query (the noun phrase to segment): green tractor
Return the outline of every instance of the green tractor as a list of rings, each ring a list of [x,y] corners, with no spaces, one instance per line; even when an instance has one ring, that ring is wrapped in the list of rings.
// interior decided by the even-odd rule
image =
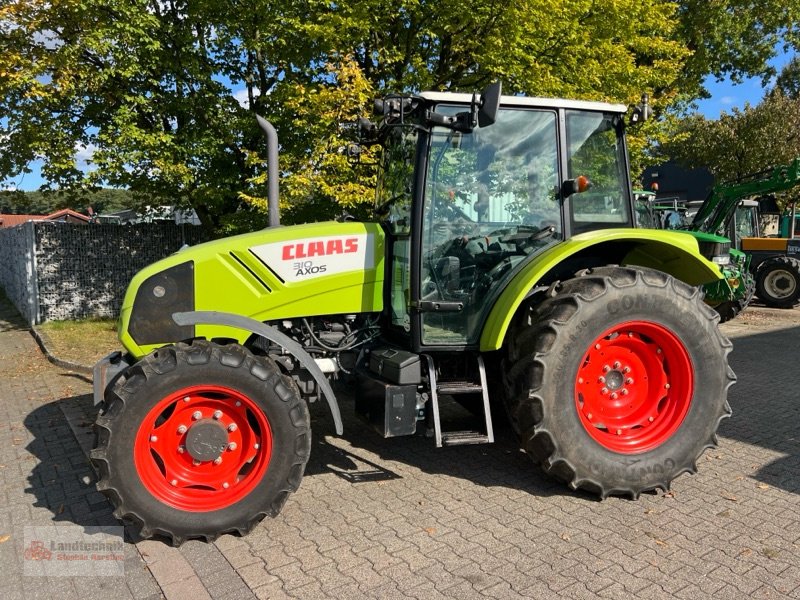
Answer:
[[[674,198],[665,198],[657,199],[654,191],[634,190],[636,210],[636,223],[638,227],[665,229],[682,231],[696,239],[702,252],[711,256],[721,272],[723,278],[703,285],[705,302],[717,311],[722,323],[733,319],[747,307],[753,298],[755,290],[755,281],[749,269],[750,256],[732,245],[731,239],[706,231],[694,230],[688,216],[688,208],[685,201]]]
[[[592,102],[501,96],[498,84],[477,95],[441,93],[390,96],[377,103],[378,123],[362,120],[360,130],[383,150],[375,222],[329,222],[286,227],[277,226],[277,185],[270,189],[271,228],[187,248],[141,271],[132,280],[121,310],[119,333],[125,351],[110,355],[95,366],[95,400],[101,405],[92,460],[99,473],[98,488],[112,500],[116,516],[137,524],[143,537],[162,535],[176,545],[189,538],[212,540],[224,532],[246,533],[266,515],[275,516],[301,482],[312,444],[308,402],[325,399],[337,434],[342,434],[341,403],[347,403],[385,438],[419,434],[419,441],[443,446],[493,442],[492,407],[504,406],[523,449],[551,476],[601,497],[667,489],[675,476],[694,471],[700,453],[716,444],[719,422],[730,414],[726,391],[735,378],[727,363],[731,345],[718,331],[716,313],[704,304],[698,286],[721,278],[717,265],[684,233],[635,229],[624,133],[626,106]],[[478,414],[475,427],[453,430],[440,408],[458,398]],[[261,121],[268,132],[270,182],[277,183],[277,144],[274,128]],[[332,384],[347,383],[352,393],[336,395]],[[636,107],[629,121],[646,115],[646,108]]]
[[[792,163],[749,175],[736,182],[716,185],[698,210],[690,227],[694,231],[712,234],[722,232],[735,242],[736,248],[731,251],[737,251],[745,255],[754,280],[754,294],[768,306],[774,308],[793,308],[800,300],[800,239],[796,238],[791,224],[795,219],[795,203],[792,204],[791,216],[785,215],[781,223],[781,231],[784,237],[764,237],[761,233],[757,202],[749,199],[772,193],[790,190],[800,185],[800,159],[795,159]]]

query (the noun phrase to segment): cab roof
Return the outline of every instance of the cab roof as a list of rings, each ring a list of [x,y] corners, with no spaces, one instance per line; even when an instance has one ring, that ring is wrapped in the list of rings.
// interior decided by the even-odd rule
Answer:
[[[628,108],[626,105],[601,102],[574,100],[555,98],[512,96],[502,95],[500,102],[500,107],[525,107],[548,108],[554,109],[561,108],[578,110],[599,111],[622,114],[626,112]],[[435,103],[448,103],[469,105],[473,98],[472,94],[464,93],[438,92],[426,91],[419,95],[426,100]]]

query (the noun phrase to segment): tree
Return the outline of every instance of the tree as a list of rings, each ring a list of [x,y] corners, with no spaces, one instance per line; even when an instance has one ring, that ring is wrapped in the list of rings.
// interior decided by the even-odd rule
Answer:
[[[355,209],[352,199],[367,193],[338,150],[347,143],[332,121],[367,109],[366,93],[439,89],[472,91],[495,79],[504,81],[506,92],[631,102],[648,90],[659,112],[679,99],[698,95],[703,74],[766,74],[771,41],[787,29],[796,2],[725,0],[709,3],[698,0],[619,0],[603,3],[592,0],[437,0],[400,0],[389,7],[375,0],[331,2],[306,0],[11,0],[0,7],[0,179],[24,171],[34,157],[44,161],[43,173],[52,187],[119,186],[161,198],[164,203],[190,203],[209,227],[230,227],[238,219],[255,223],[263,179],[263,142],[252,115],[255,111],[275,121],[281,138],[284,195],[298,219],[304,212],[296,206],[326,207],[325,214],[331,201]],[[94,153],[88,175],[76,166],[78,149]],[[729,39],[730,34],[741,34],[744,44]],[[323,158],[323,150],[335,150],[330,158]],[[345,109],[344,93],[353,94]]]
[[[672,138],[660,148],[661,157],[674,159],[688,168],[707,167],[719,182],[731,182],[780,164],[787,164],[800,155],[800,138],[796,133],[800,127],[800,100],[788,97],[775,88],[762,102],[755,106],[746,105],[743,110],[735,109],[730,113],[723,112],[718,120],[710,120],[698,114],[676,121]]]

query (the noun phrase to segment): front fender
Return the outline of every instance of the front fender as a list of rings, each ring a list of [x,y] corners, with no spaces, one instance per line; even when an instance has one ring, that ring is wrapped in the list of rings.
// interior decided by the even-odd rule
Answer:
[[[694,286],[716,281],[723,277],[718,267],[700,254],[697,239],[684,232],[641,229],[606,229],[577,235],[547,250],[526,265],[509,283],[489,313],[480,340],[481,352],[501,349],[511,319],[532,288],[567,259],[585,256],[589,267],[589,257],[608,257],[608,262],[646,267],[665,272],[686,283]],[[583,267],[578,266],[573,272]]]
[[[173,320],[180,326],[193,325],[214,325],[249,332],[260,336],[279,345],[292,354],[313,377],[325,396],[334,421],[336,432],[340,436],[343,432],[343,426],[340,411],[337,400],[328,380],[317,364],[301,345],[276,329],[264,323],[243,316],[215,311],[193,311],[191,312],[177,312],[172,315]]]

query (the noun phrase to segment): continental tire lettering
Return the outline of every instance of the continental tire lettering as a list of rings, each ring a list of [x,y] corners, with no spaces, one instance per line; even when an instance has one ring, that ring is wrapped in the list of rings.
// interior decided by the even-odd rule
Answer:
[[[590,467],[591,473],[596,476],[604,478],[629,478],[633,476],[639,479],[644,480],[653,475],[657,475],[662,476],[673,471],[676,465],[675,460],[668,458],[662,461],[652,463],[647,465],[642,465],[632,461],[630,464],[620,463],[613,464],[603,463],[593,463]]]
[[[646,294],[639,294],[635,295],[625,295],[621,298],[612,300],[608,302],[607,307],[608,313],[613,316],[620,315],[630,312],[635,309],[640,310],[651,311],[656,310],[663,305],[663,298],[653,296]]]

